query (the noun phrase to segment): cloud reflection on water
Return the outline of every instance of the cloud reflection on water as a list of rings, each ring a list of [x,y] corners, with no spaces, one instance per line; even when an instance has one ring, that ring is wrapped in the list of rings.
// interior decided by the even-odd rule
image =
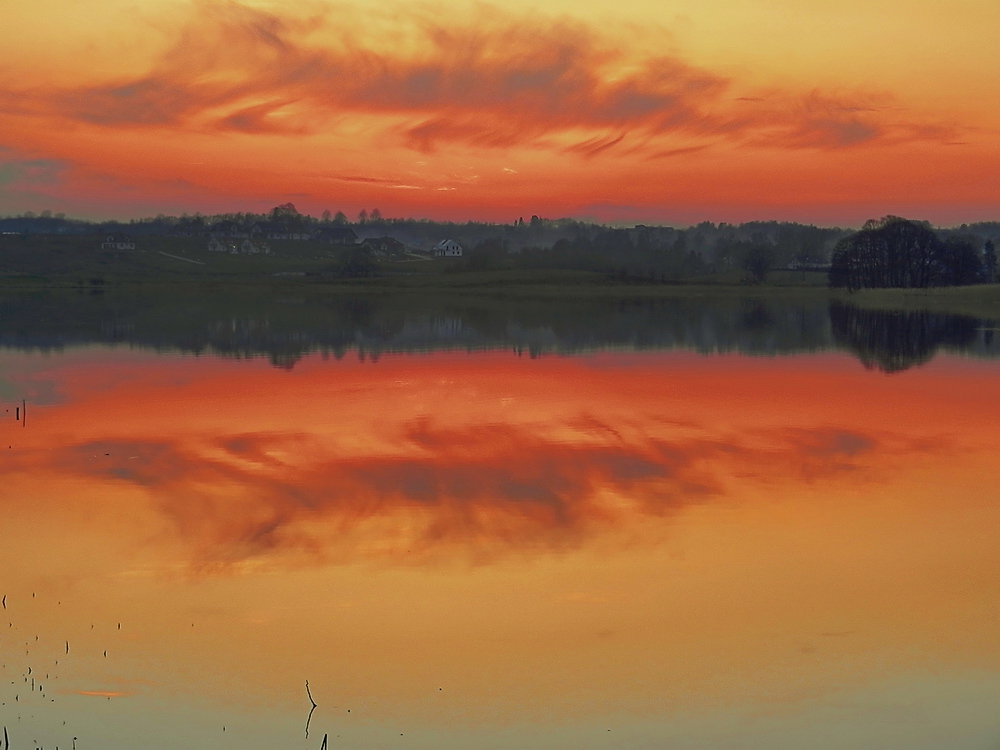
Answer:
[[[587,429],[560,440],[531,427],[497,424],[450,428],[423,417],[403,423],[393,441],[395,452],[375,455],[338,454],[307,433],[240,433],[207,440],[168,437],[87,441],[0,457],[0,471],[57,472],[83,480],[141,489],[173,524],[193,553],[195,567],[225,565],[278,552],[324,559],[379,557],[422,562],[445,553],[484,562],[510,553],[578,547],[587,540],[633,524],[643,517],[666,517],[683,507],[731,493],[733,482],[814,481],[864,469],[880,446],[877,438],[852,431],[828,428],[779,430],[739,436],[716,435],[707,430],[689,437],[626,439],[608,424],[595,431],[596,420],[584,421]]]
[[[649,353],[527,358],[491,353],[384,357],[376,363],[306,357],[290,372],[252,361],[160,356],[118,350],[61,354],[25,377],[50,381],[62,397],[57,405],[32,407],[27,427],[0,422],[0,508],[6,534],[0,550],[14,631],[0,633],[19,648],[26,632],[43,634],[29,659],[58,658],[62,689],[137,693],[122,702],[79,697],[81,717],[102,706],[117,723],[86,725],[88,739],[130,731],[154,734],[166,695],[185,707],[215,704],[211,728],[184,747],[217,747],[221,725],[251,727],[231,706],[277,706],[282,720],[242,741],[241,747],[287,747],[302,729],[305,677],[318,692],[314,731],[342,731],[342,745],[367,746],[405,731],[432,747],[503,747],[511,727],[526,727],[524,746],[608,747],[607,728],[643,727],[632,744],[685,744],[684,712],[702,711],[714,730],[731,706],[780,727],[791,721],[813,726],[856,690],[923,671],[961,676],[967,668],[996,670],[996,581],[995,424],[1000,405],[995,362],[942,358],[898,378],[866,371],[845,355],[774,359]],[[874,703],[866,699],[846,723],[856,728]],[[878,720],[897,715],[878,704]],[[62,713],[75,695],[49,708]]]

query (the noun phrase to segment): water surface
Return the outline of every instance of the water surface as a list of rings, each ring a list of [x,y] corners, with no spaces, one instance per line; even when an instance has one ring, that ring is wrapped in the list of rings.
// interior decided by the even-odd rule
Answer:
[[[586,306],[546,318],[544,307],[431,306],[408,314],[377,303],[329,300],[326,319],[306,300],[309,325],[273,313],[287,302],[177,304],[174,318],[145,319],[120,307],[116,327],[107,324],[108,299],[84,299],[63,326],[66,308],[9,300],[0,360],[0,513],[3,519],[0,720],[18,747],[139,748],[319,748],[325,734],[332,748],[987,748],[1000,742],[1000,649],[997,645],[1000,498],[995,488],[1000,371],[987,322],[916,314],[878,315],[826,306],[780,307],[750,299],[716,304]],[[305,680],[318,706],[310,716]]]

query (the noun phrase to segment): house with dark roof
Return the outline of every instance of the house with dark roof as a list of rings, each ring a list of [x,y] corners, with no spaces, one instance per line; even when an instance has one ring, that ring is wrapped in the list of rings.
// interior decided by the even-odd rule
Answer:
[[[406,249],[404,244],[394,238],[387,236],[376,238],[367,238],[361,241],[362,245],[371,249],[374,255],[379,256],[385,256],[403,254]]]
[[[251,228],[250,237],[254,239],[289,240],[305,240],[310,238],[310,233],[302,229],[294,228],[283,222],[269,221],[264,222],[258,222]]]
[[[333,226],[331,227],[322,227],[313,232],[312,237],[314,241],[330,244],[343,245],[353,245],[358,242],[358,238],[354,230],[349,227],[339,226]]]

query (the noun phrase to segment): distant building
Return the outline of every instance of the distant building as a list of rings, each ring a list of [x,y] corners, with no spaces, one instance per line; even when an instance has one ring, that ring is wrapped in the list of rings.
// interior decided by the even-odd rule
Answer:
[[[814,271],[829,271],[832,265],[828,262],[817,260],[810,260],[794,259],[787,264],[787,270]]]
[[[129,235],[121,234],[109,234],[101,244],[101,248],[107,250],[135,250],[136,246],[135,242]]]
[[[172,236],[180,236],[187,237],[204,236],[207,231],[203,221],[199,219],[195,220],[184,219],[179,222],[169,230],[168,234]]]
[[[213,237],[238,238],[249,238],[250,234],[246,228],[236,222],[229,220],[225,220],[212,225],[207,232]]]
[[[434,256],[441,257],[461,257],[463,254],[463,249],[461,245],[453,240],[449,239],[440,242],[435,245],[432,252]]]
[[[282,222],[259,222],[254,224],[250,232],[250,238],[255,239],[288,240],[305,240],[311,238],[311,233],[301,229],[293,228]]]
[[[312,237],[313,240],[329,244],[344,245],[352,245],[357,243],[358,238],[354,230],[349,227],[337,226],[331,227],[322,227],[313,232]]]
[[[231,254],[260,254],[269,255],[271,251],[269,247],[266,243],[259,240],[255,242],[245,238],[241,243],[230,239],[221,239],[213,237],[208,244],[208,250],[214,252],[221,252]]]
[[[405,253],[406,249],[403,243],[389,236],[377,238],[369,238],[362,240],[361,244],[366,247],[372,250],[373,254],[377,256],[385,256]]]

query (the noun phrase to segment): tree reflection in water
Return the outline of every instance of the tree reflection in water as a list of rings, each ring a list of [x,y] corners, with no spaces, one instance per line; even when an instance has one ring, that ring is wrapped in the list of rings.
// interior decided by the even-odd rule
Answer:
[[[867,369],[877,369],[887,373],[899,372],[927,362],[943,347],[965,350],[976,344],[977,335],[983,327],[983,321],[968,316],[934,313],[926,311],[891,311],[864,309],[832,301],[830,308],[830,321],[834,342],[855,354]],[[986,331],[986,338],[991,339],[991,331]]]
[[[855,353],[867,367],[893,372],[926,362],[942,347],[979,357],[1000,357],[1000,342],[992,338],[992,325],[969,317],[936,313],[863,310],[840,302],[830,303],[822,293],[785,297],[756,293],[625,298],[507,298],[487,295],[407,294],[345,294],[315,290],[272,291],[264,289],[171,292],[120,288],[95,296],[55,290],[0,293],[0,347],[23,351],[58,351],[66,347],[105,344],[236,358],[267,357],[276,368],[291,369],[311,353],[339,358],[351,353],[370,361],[390,353],[507,350],[531,356],[583,353],[604,350],[658,351],[685,350],[707,355],[734,353],[755,356],[793,355],[841,349]]]

